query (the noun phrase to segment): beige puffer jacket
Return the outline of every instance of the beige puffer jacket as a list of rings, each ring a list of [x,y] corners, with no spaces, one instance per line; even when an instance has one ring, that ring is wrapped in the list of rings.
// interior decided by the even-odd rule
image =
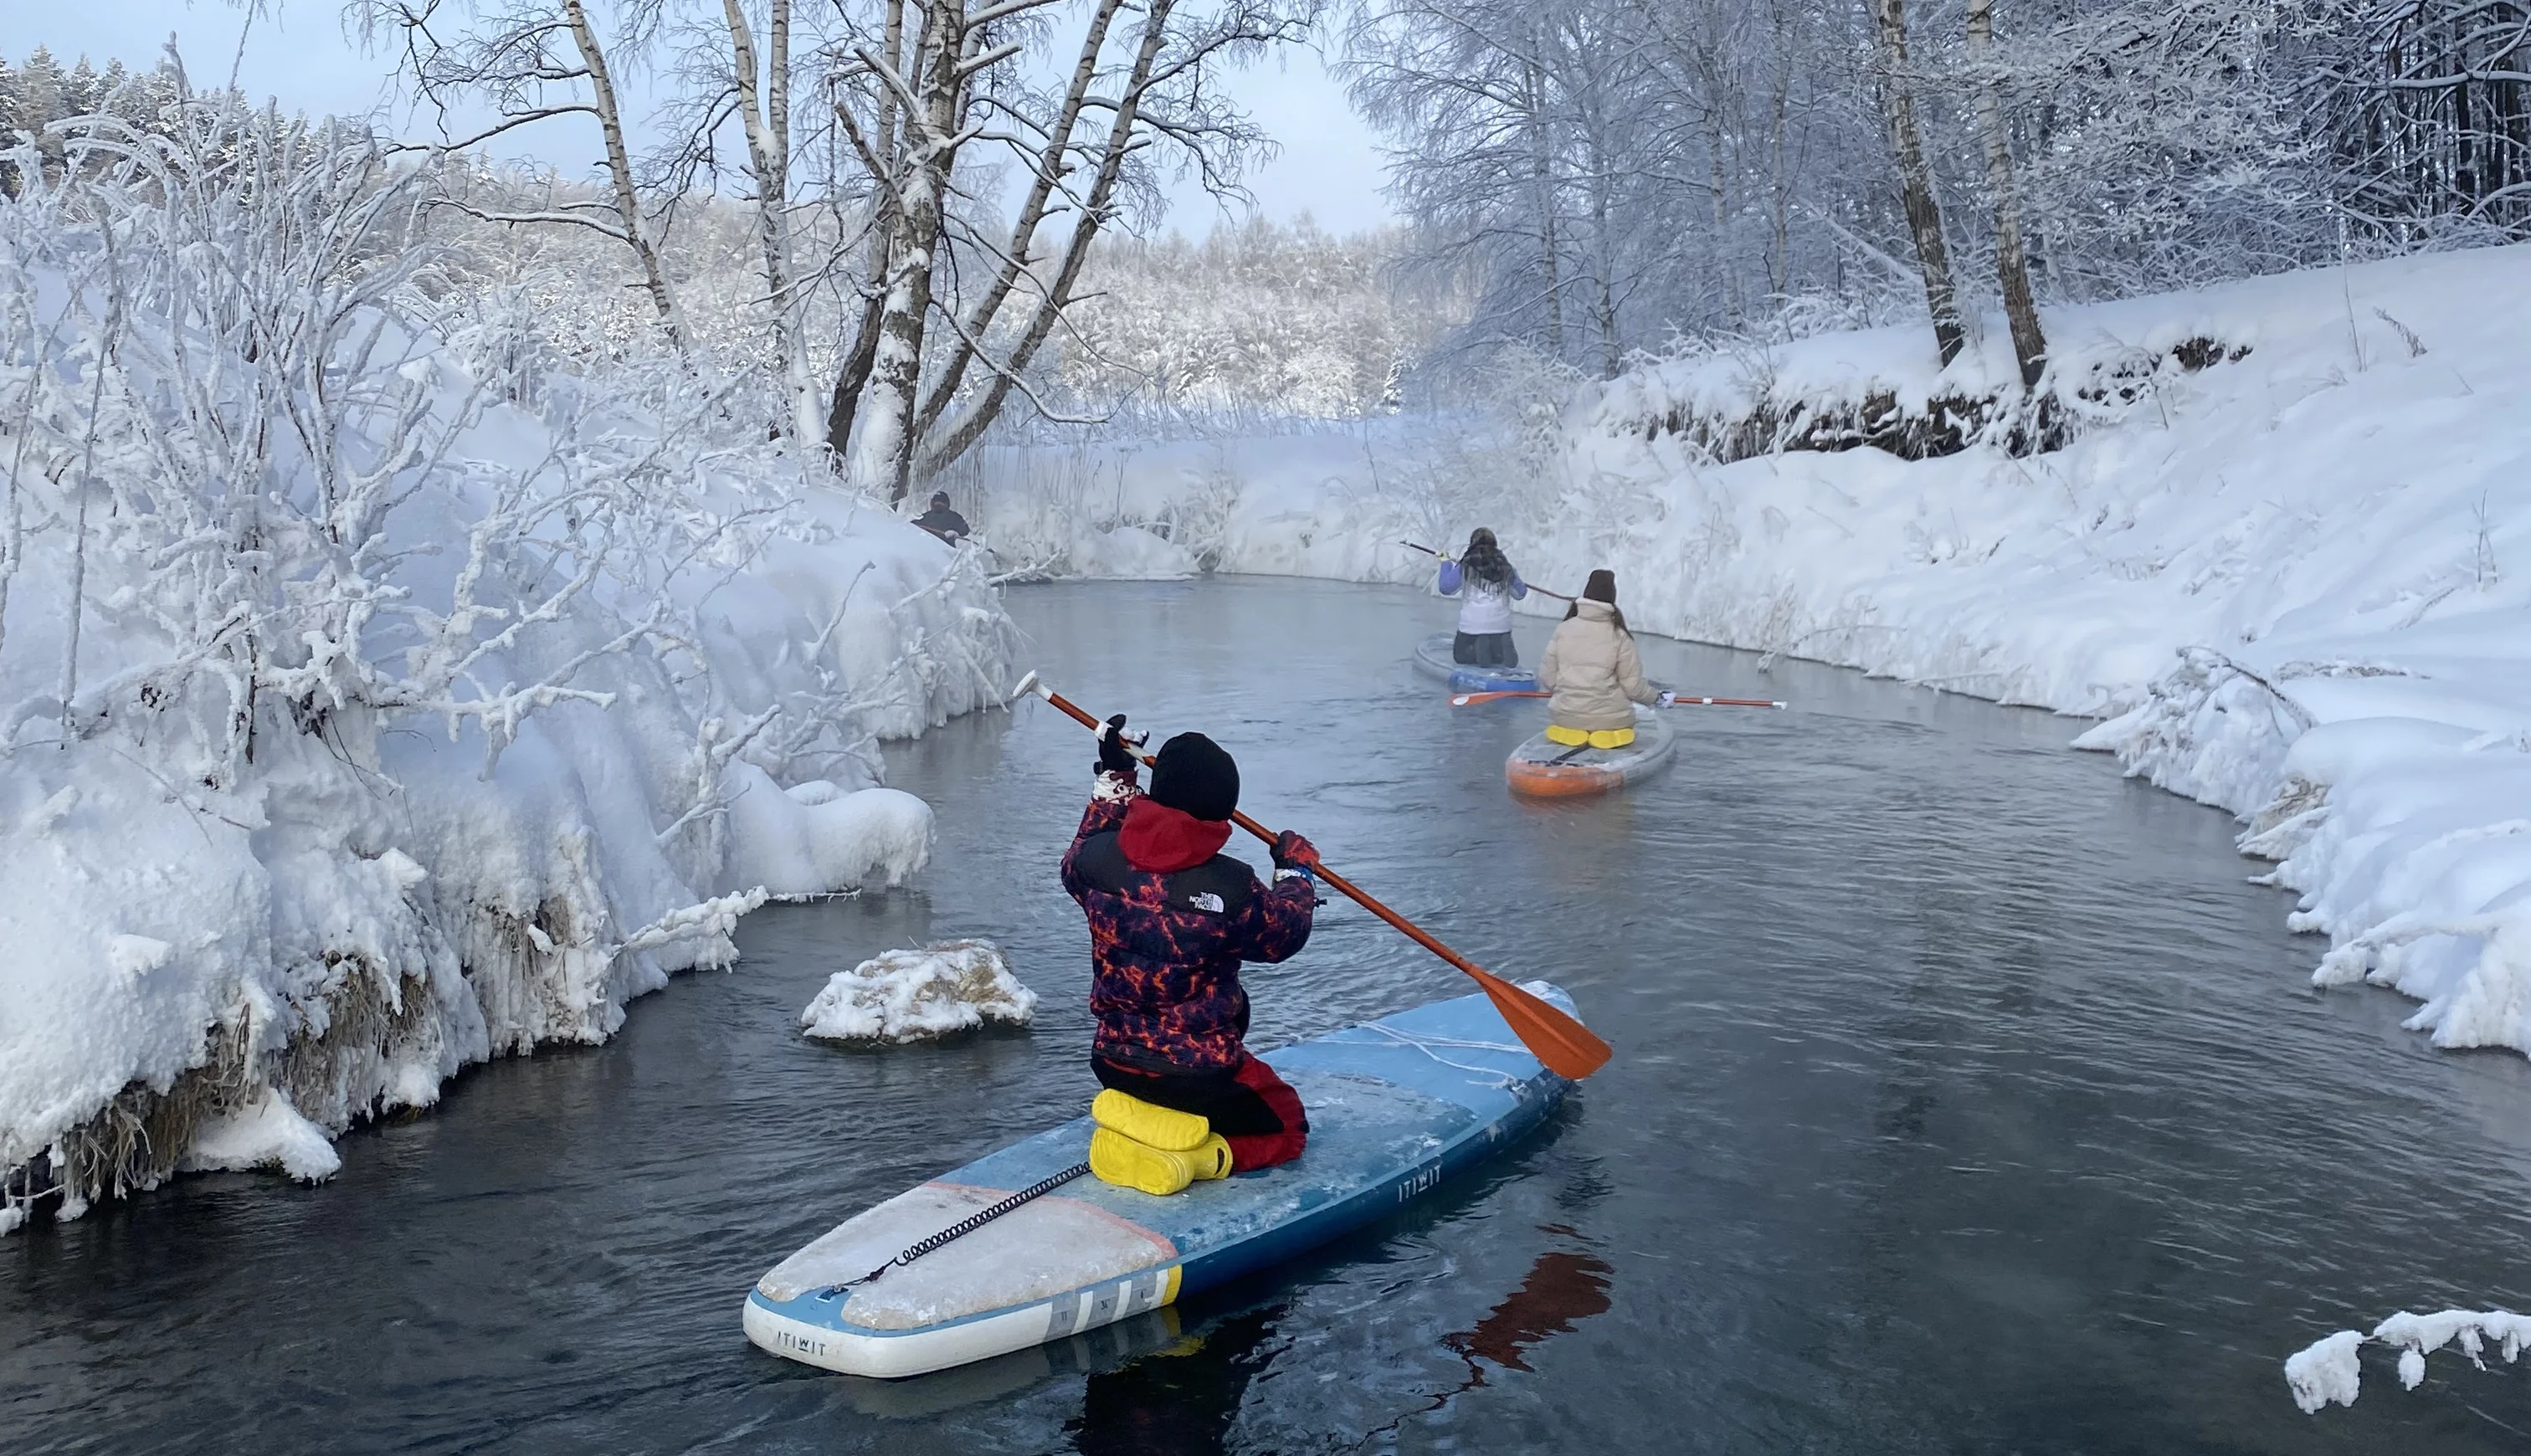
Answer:
[[[1587,732],[1634,727],[1633,703],[1653,703],[1659,696],[1644,679],[1636,644],[1629,634],[1615,626],[1610,605],[1586,598],[1578,603],[1578,614],[1565,620],[1555,629],[1536,675],[1542,687],[1551,691],[1550,723]]]

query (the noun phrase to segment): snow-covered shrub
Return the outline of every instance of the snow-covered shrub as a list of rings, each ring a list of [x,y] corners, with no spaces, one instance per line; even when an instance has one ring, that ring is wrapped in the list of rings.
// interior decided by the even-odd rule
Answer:
[[[734,918],[764,898],[896,882],[922,861],[929,812],[874,785],[872,744],[998,700],[1016,639],[978,563],[849,495],[763,436],[748,374],[704,375],[677,360],[633,356],[558,372],[527,302],[457,295],[422,222],[436,174],[398,167],[361,131],[305,124],[219,98],[183,103],[147,136],[110,118],[63,126],[49,139],[73,164],[48,171],[22,150],[19,194],[0,206],[0,1229],[51,1196],[67,1214],[194,1163],[325,1170],[307,1140],[382,1109],[428,1105],[447,1075],[487,1055],[611,1035],[627,1001],[683,967],[727,962]],[[732,875],[771,861],[786,868],[779,886]]]
[[[999,949],[989,941],[969,939],[941,943],[918,950],[891,950],[833,977],[802,1013],[801,1024],[808,1037],[842,1041],[908,1042],[937,1038],[989,1024],[1025,1027],[1032,1023],[1038,996],[1016,979]]]
[[[2283,1367],[2293,1398],[2306,1413],[2317,1414],[2333,1403],[2351,1406],[2360,1395],[2360,1350],[2368,1340],[2398,1348],[2397,1370],[2403,1387],[2412,1390],[2425,1380],[2427,1355],[2450,1346],[2457,1347],[2474,1368],[2483,1371],[2489,1345],[2507,1364],[2515,1363],[2531,1340],[2531,1317],[2506,1312],[2445,1311],[2422,1316],[2403,1312],[2385,1318],[2368,1336],[2357,1330],[2339,1330],[2288,1358]]]
[[[1436,336],[1464,319],[1464,303],[1442,290],[1407,288],[1391,265],[1405,249],[1405,238],[1394,229],[1335,238],[1304,219],[1290,226],[1255,218],[1238,226],[1217,226],[1203,241],[1106,236],[1089,255],[1081,298],[1048,370],[1059,396],[1090,410],[1117,412],[1137,429],[1159,434],[1234,424],[1270,428],[1279,417],[1345,420],[1388,413],[1398,375],[1425,357]]]

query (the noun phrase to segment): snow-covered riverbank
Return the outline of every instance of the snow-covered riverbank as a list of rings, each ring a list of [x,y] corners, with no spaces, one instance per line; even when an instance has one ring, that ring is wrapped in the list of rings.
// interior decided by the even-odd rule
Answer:
[[[980,561],[835,488],[822,463],[793,458],[729,404],[737,387],[668,361],[560,361],[520,297],[451,303],[433,290],[428,250],[381,250],[414,196],[379,170],[366,139],[206,107],[177,143],[92,164],[76,198],[51,189],[30,150],[0,216],[0,456],[11,464],[0,532],[0,1233],[49,1199],[67,1215],[188,1167],[277,1166],[304,1178],[333,1170],[329,1138],[363,1117],[434,1103],[444,1079],[485,1057],[608,1037],[631,1000],[681,969],[727,963],[735,918],[762,900],[900,883],[929,853],[930,810],[878,782],[873,745],[1000,701],[1018,641]]]
[[[2080,738],[2165,786],[2242,814],[2248,851],[2278,860],[2275,881],[2304,894],[2295,925],[2331,937],[2315,976],[2323,985],[2367,977],[2424,1001],[2413,1024],[2445,1046],[2531,1043],[2531,352],[2521,348],[2531,250],[2515,247],[2300,274],[2049,313],[2060,411],[2078,425],[2066,449],[2018,457],[1986,445],[1913,462],[1878,449],[1764,451],[1739,459],[1716,420],[1783,439],[1875,420],[1921,437],[1954,412],[2009,392],[2002,327],[1941,373],[1920,329],[1830,335],[1648,366],[1585,396],[1560,422],[1525,429],[1394,420],[1351,431],[993,459],[976,474],[977,517],[1012,564],[1134,576],[1211,569],[1401,582],[1425,580],[1430,564],[1395,544],[1493,525],[1530,579],[1570,590],[1592,566],[1614,566],[1630,621],[1663,634],[1840,663],[1954,691],[2108,719]]]

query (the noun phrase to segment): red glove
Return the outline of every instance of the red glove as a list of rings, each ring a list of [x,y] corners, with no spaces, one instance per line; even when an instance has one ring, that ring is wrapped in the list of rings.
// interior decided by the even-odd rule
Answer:
[[[1277,870],[1290,869],[1313,875],[1321,868],[1321,855],[1312,843],[1295,831],[1285,830],[1277,834],[1271,849],[1272,862]]]

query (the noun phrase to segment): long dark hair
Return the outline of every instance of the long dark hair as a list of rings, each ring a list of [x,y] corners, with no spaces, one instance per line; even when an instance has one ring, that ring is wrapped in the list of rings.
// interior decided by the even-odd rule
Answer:
[[[1569,605],[1564,619],[1569,620],[1578,615],[1580,600],[1593,600],[1606,604],[1610,610],[1610,617],[1617,630],[1630,638],[1631,634],[1621,611],[1616,606],[1616,589],[1613,572],[1607,569],[1596,569],[1590,575],[1580,598]]]
[[[1494,534],[1490,529],[1480,527],[1472,532],[1459,563],[1463,574],[1470,581],[1490,586],[1508,586],[1515,573],[1512,565],[1498,547]]]

